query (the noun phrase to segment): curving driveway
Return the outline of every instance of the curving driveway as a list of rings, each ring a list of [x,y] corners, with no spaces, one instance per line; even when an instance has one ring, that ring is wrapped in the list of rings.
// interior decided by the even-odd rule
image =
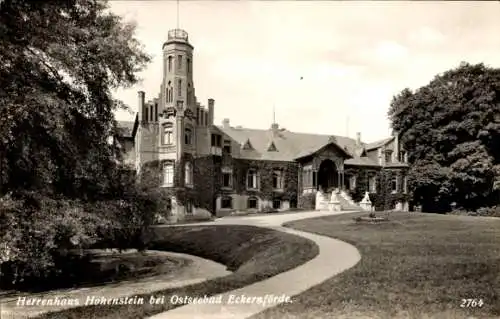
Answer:
[[[319,254],[313,259],[298,267],[270,278],[239,289],[215,296],[223,301],[215,303],[189,304],[151,317],[151,319],[184,319],[188,318],[193,319],[241,319],[249,317],[278,304],[274,303],[265,304],[254,302],[246,302],[240,297],[262,297],[266,296],[278,297],[283,295],[290,296],[293,303],[293,297],[357,264],[361,257],[357,249],[353,246],[342,241],[327,237],[300,231],[293,230],[282,226],[286,222],[309,218],[332,215],[332,212],[305,212],[269,215],[237,217],[226,217],[213,222],[193,224],[189,225],[250,225],[275,229],[307,238],[315,242],[319,248]]]

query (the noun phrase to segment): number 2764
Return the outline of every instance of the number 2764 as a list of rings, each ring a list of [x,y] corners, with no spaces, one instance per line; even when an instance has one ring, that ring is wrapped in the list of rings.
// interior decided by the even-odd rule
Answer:
[[[470,298],[472,299],[461,299],[461,302],[460,307],[465,308],[470,308],[481,307],[485,304],[484,303],[482,299]]]

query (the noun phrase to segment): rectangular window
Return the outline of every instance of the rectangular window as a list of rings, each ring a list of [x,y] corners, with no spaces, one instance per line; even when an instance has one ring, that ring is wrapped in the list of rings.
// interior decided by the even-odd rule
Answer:
[[[393,177],[391,180],[391,189],[392,193],[397,193],[398,191],[398,182],[397,177]]]
[[[155,114],[154,112],[155,116],[155,121],[158,122],[158,103],[155,103]]]
[[[223,151],[228,154],[231,154],[231,141],[229,140],[224,140],[224,142]]]
[[[350,190],[355,190],[356,188],[356,176],[351,176],[349,179],[349,185]]]
[[[169,163],[165,163],[163,167],[163,185],[166,186],[172,186],[174,181],[174,168],[173,164]]]
[[[281,200],[277,199],[274,199],[273,202],[273,209],[280,209],[281,207]]]
[[[369,178],[369,192],[374,193],[376,193],[376,177],[374,176]]]
[[[385,154],[385,162],[387,163],[391,163],[392,161],[392,151],[386,151]]]
[[[187,70],[188,75],[191,71],[191,61],[188,57],[186,65],[187,69]]]
[[[224,172],[222,175],[223,182],[222,180],[222,186],[226,188],[231,188],[232,186],[232,173],[228,172]]]
[[[177,86],[178,92],[178,97],[181,97],[182,95],[182,79],[178,79],[178,88]]]
[[[211,146],[216,147],[221,147],[221,139],[222,139],[221,135],[216,134],[212,134],[211,137]]]
[[[168,123],[170,124],[166,124],[163,129],[164,130],[163,135],[163,144],[168,145],[174,144],[173,143],[173,131],[172,124]]]
[[[275,189],[279,189],[279,190],[283,189],[283,172],[280,170],[275,170],[272,177],[273,187]]]
[[[223,197],[221,200],[221,208],[224,209],[232,209],[232,198],[227,196],[228,197]]]
[[[258,184],[257,171],[255,170],[249,170],[247,174],[247,188],[252,189],[256,189],[258,188]]]
[[[253,197],[251,197],[248,199],[248,203],[247,205],[248,209],[256,209],[258,205],[258,201],[257,198]]]

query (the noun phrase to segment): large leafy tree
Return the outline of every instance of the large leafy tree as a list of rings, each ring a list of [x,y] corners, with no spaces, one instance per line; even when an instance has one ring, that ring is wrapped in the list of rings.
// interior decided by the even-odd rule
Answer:
[[[459,67],[438,75],[428,84],[413,92],[407,88],[393,98],[389,112],[389,117],[395,131],[400,132],[401,140],[408,152],[408,157],[411,164],[410,174],[416,200],[420,201],[428,211],[445,211],[453,201],[461,208],[474,209],[494,203],[498,198],[498,185],[500,157],[500,69],[496,69],[480,64],[473,65],[463,62]]]
[[[155,202],[124,176],[115,158],[121,154],[106,141],[117,127],[113,115],[116,108],[125,107],[123,103],[114,99],[111,92],[116,88],[131,86],[138,81],[137,74],[150,59],[134,36],[134,27],[109,11],[106,1],[94,0],[65,0],[39,1],[5,0],[0,2],[0,190],[0,202],[0,271],[10,271],[10,280],[15,280],[30,275],[38,276],[54,268],[54,255],[62,249],[79,247],[97,241],[103,225],[126,230],[147,226],[151,219],[149,213],[155,210]],[[129,238],[138,234],[132,232],[121,234]]]
[[[134,37],[134,25],[125,22],[119,17],[108,11],[106,1],[91,0],[37,1],[5,0],[0,7],[0,136],[2,191],[34,190],[74,197],[93,197],[103,195],[110,186],[109,181],[116,165],[112,155],[114,150],[107,142],[107,138],[114,128],[114,111],[124,103],[113,99],[111,92],[114,88],[131,86],[138,81],[137,74],[149,60],[139,43]]]

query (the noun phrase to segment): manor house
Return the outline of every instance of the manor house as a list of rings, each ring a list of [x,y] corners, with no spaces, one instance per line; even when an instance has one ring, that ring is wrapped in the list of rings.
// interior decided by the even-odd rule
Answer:
[[[119,122],[120,134],[115,139],[125,150],[125,161],[134,168],[140,178],[152,178],[171,200],[172,216],[179,220],[213,215],[222,216],[241,212],[276,211],[300,208],[307,209],[327,209],[332,192],[336,193],[342,209],[359,209],[358,203],[368,191],[375,209],[408,209],[407,182],[407,157],[399,142],[397,134],[374,143],[364,143],[359,132],[355,138],[340,136],[293,132],[280,127],[277,123],[271,123],[269,129],[263,130],[233,126],[227,118],[219,125],[214,124],[215,100],[209,98],[205,107],[197,100],[193,80],[193,47],[188,40],[188,34],[183,30],[176,29],[168,31],[168,39],[163,45],[163,78],[159,95],[147,100],[144,92],[138,92],[138,113],[134,122]]]

